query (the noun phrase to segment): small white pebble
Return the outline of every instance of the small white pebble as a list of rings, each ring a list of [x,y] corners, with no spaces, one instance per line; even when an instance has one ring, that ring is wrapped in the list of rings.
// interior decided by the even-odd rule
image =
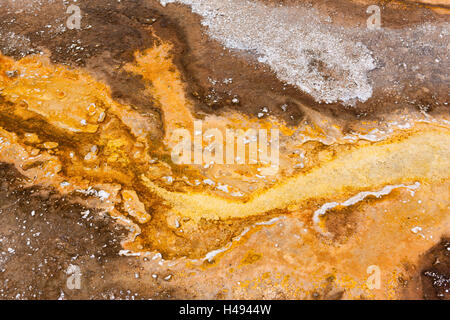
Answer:
[[[411,231],[416,234],[417,234],[417,233],[422,231],[422,228],[418,226],[413,228],[412,227]]]
[[[164,278],[165,281],[169,281],[172,277],[172,275],[169,275]]]

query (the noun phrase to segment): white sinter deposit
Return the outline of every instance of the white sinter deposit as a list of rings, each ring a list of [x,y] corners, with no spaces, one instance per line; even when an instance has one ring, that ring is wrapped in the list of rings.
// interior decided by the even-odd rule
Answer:
[[[375,62],[366,46],[352,38],[352,32],[343,28],[338,28],[321,20],[314,9],[301,7],[274,7],[255,2],[240,0],[159,0],[164,7],[169,3],[177,3],[189,5],[193,12],[203,17],[202,24],[208,28],[209,35],[230,49],[245,50],[255,53],[259,61],[270,66],[280,80],[295,86],[308,93],[318,101],[329,103],[340,101],[346,103],[351,103],[357,100],[365,101],[372,96],[372,88],[366,73],[375,68]]]

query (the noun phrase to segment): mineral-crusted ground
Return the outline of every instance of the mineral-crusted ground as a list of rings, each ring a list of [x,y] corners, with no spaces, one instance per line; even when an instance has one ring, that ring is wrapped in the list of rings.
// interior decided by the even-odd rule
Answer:
[[[67,29],[69,1],[1,1],[0,7],[0,219],[0,298],[49,299],[93,298],[214,299],[254,298],[271,299],[448,299],[450,287],[449,242],[449,187],[450,141],[448,95],[449,73],[449,4],[445,1],[293,1],[198,0],[156,1],[79,1],[81,29]],[[201,120],[204,130],[279,129],[279,169],[273,172],[268,163],[244,164],[210,163],[179,165],[171,161],[172,133],[181,128],[194,132],[195,122]],[[70,290],[66,284],[68,266],[77,265],[82,273],[80,290]],[[367,29],[367,6],[379,5],[382,29]],[[368,281],[374,266],[380,271],[380,288],[372,288]],[[205,135],[204,148],[210,143]]]

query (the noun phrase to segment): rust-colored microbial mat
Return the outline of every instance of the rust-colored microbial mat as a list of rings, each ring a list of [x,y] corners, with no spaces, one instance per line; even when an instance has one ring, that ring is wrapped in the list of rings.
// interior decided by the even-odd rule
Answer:
[[[448,103],[450,31],[449,1],[323,1],[210,0],[80,1],[75,3],[40,0],[0,2],[0,295],[0,299],[450,299],[450,112]],[[80,271],[81,283],[66,280]]]

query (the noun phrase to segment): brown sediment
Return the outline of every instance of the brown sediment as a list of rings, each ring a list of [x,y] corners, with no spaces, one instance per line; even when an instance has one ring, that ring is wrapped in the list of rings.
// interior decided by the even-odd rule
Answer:
[[[450,300],[450,253],[449,255],[450,247],[450,240],[448,237],[444,237],[438,245],[429,250],[423,259],[422,265],[421,276],[423,291],[423,297],[426,299],[435,299]],[[430,266],[430,261],[433,264]]]
[[[175,57],[175,62],[181,71],[188,87],[187,94],[194,96],[195,110],[208,113],[224,112],[230,108],[256,117],[264,106],[268,107],[272,115],[292,124],[297,124],[304,120],[304,115],[311,107],[335,118],[342,118],[346,127],[358,119],[386,119],[394,110],[415,109],[421,105],[434,114],[445,113],[446,90],[445,81],[439,81],[441,72],[446,68],[435,69],[432,51],[422,55],[415,61],[406,61],[409,67],[417,65],[424,70],[400,70],[404,48],[399,41],[389,42],[389,39],[367,34],[370,49],[377,47],[380,52],[374,56],[381,60],[373,75],[376,86],[373,98],[366,103],[360,103],[350,109],[338,104],[319,104],[296,88],[282,83],[268,68],[258,64],[250,54],[242,55],[227,51],[218,43],[204,36],[204,29],[200,25],[200,18],[192,14],[188,8],[174,5],[163,8],[155,1],[142,3],[110,3],[80,4],[81,10],[85,13],[82,30],[47,31],[44,22],[51,16],[57,18],[58,26],[64,27],[64,6],[52,5],[52,9],[39,11],[39,19],[26,12],[20,15],[21,20],[27,22],[25,30],[6,22],[16,17],[8,7],[2,10],[5,29],[30,39],[31,48],[16,48],[2,53],[18,57],[32,49],[44,48],[50,51],[52,61],[74,65],[86,65],[101,79],[105,80],[112,88],[113,97],[142,110],[158,115],[158,108],[153,102],[153,98],[144,92],[145,87],[140,78],[120,69],[124,61],[131,62],[135,51],[150,47],[157,41],[150,30],[154,30],[157,35],[175,44],[172,49]],[[383,7],[383,25],[388,29],[405,28],[412,24],[435,22],[439,25],[447,20],[427,9],[405,4],[401,8],[390,2]],[[364,27],[366,22],[365,4],[354,3],[350,1],[330,1],[310,3],[327,16],[331,11],[334,23],[342,19],[347,27]],[[400,75],[410,83],[412,78],[416,83],[388,92],[384,89]],[[390,53],[391,57],[385,60],[382,56],[388,54],[379,48],[396,46]],[[414,33],[405,31],[404,38],[413,40]],[[286,103],[293,105],[285,112],[279,107]],[[428,84],[415,76],[419,74],[426,75]],[[233,78],[233,83],[224,84],[221,80]],[[232,104],[232,97],[239,97],[239,104]],[[214,85],[209,79],[218,80]],[[430,40],[436,36],[430,34]],[[433,92],[432,96],[426,92]]]
[[[404,288],[402,294],[404,299],[417,299],[440,300],[449,300],[450,280],[450,276],[449,272],[450,268],[449,240],[448,236],[444,236],[439,242],[422,255],[417,266],[412,266],[409,273],[405,278],[403,282]]]
[[[253,288],[236,287],[222,275],[229,291],[216,294],[222,297],[271,297],[273,288],[280,288],[279,297],[316,298],[396,298],[410,270],[405,265],[417,265],[419,256],[439,239],[448,227],[448,171],[450,155],[450,135],[448,125],[447,84],[448,74],[437,68],[449,62],[439,55],[442,50],[438,32],[430,32],[429,40],[436,44],[427,55],[410,58],[422,69],[409,69],[399,76],[391,66],[401,62],[402,51],[386,54],[381,48],[392,40],[371,35],[362,36],[381,62],[372,73],[374,95],[366,102],[349,106],[319,103],[296,87],[284,84],[266,65],[258,63],[251,52],[232,52],[207,36],[197,17],[186,6],[173,5],[163,8],[155,2],[113,4],[99,1],[94,4],[81,4],[84,29],[37,33],[45,22],[27,11],[19,15],[26,22],[24,30],[6,22],[17,14],[7,6],[0,9],[5,28],[30,39],[14,46],[4,38],[0,42],[0,161],[12,163],[23,176],[23,185],[56,191],[74,202],[109,214],[131,231],[120,247],[142,255],[158,252],[175,263],[190,261],[189,269],[211,279],[215,269],[240,280],[259,279]],[[276,174],[260,176],[263,165],[175,165],[170,158],[170,136],[176,128],[192,129],[192,122],[202,119],[205,128],[231,129],[281,129],[280,171]],[[446,19],[424,7],[388,3],[383,14],[384,27],[398,31],[400,36],[419,41],[407,28],[426,21],[441,27]],[[334,24],[350,28],[365,25],[366,11],[356,11],[342,20],[340,13],[365,8],[366,2],[318,1],[311,5],[326,16],[331,9]],[[355,205],[329,209],[319,227],[313,213],[327,202],[343,202],[361,192],[376,192],[387,186],[416,184],[420,184],[420,204],[400,186],[387,195],[365,198]],[[380,291],[371,292],[366,285],[366,267],[377,264],[385,274]],[[58,23],[64,24],[64,6],[54,5],[37,17],[59,17]],[[423,281],[445,279],[445,269],[426,268]],[[180,269],[175,284],[189,289],[198,278],[183,279]],[[265,248],[272,237],[277,238],[284,250]],[[267,267],[276,264],[283,274],[281,282]],[[281,218],[292,223],[288,232],[277,225]],[[311,66],[328,73],[318,56]],[[217,188],[219,184],[241,193],[238,197]],[[264,222],[274,218],[277,224],[272,228],[264,228]],[[426,80],[408,79],[419,73],[426,74]],[[188,297],[192,292],[173,291],[179,297]],[[27,55],[40,49],[43,55]],[[214,187],[202,182],[214,179]],[[168,283],[163,290],[176,290]],[[386,257],[393,249],[398,256]],[[436,57],[444,61],[433,65]],[[406,14],[411,20],[398,19]],[[399,82],[391,88],[390,81]]]
[[[0,251],[5,252],[0,259],[0,299],[25,299],[29,300],[44,299],[170,299],[175,291],[169,288],[163,288],[155,281],[137,281],[135,274],[139,271],[140,277],[152,279],[151,274],[142,271],[140,263],[134,258],[122,257],[117,254],[122,249],[120,241],[127,236],[128,231],[120,226],[110,218],[108,214],[104,214],[96,208],[85,207],[77,203],[77,199],[70,196],[63,196],[54,189],[38,186],[26,187],[27,179],[23,176],[10,164],[0,163],[0,196],[1,200],[0,211]],[[78,266],[82,274],[80,290],[69,290],[66,285],[69,265]],[[156,273],[166,276],[162,271],[151,270]],[[182,294],[182,290],[177,290],[176,294]]]

